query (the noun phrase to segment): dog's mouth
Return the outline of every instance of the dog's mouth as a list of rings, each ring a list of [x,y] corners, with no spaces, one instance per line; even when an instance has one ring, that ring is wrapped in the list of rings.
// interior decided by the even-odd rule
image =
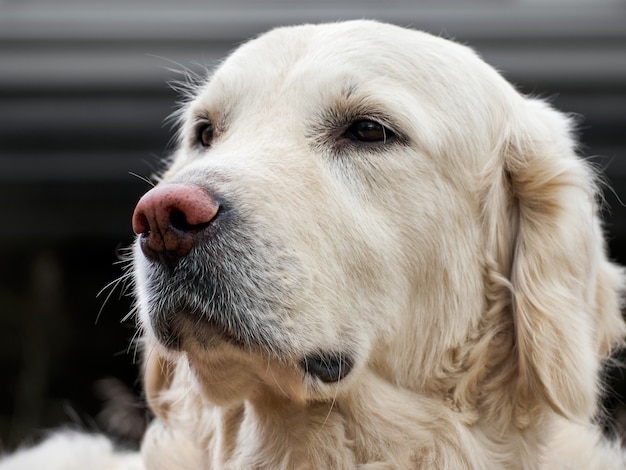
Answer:
[[[175,313],[166,315],[155,315],[151,317],[151,326],[157,340],[166,348],[175,351],[183,351],[185,342],[192,341],[201,348],[208,350],[216,347],[222,343],[227,343],[241,349],[259,349],[267,347],[265,339],[254,336],[233,324],[229,325],[212,315],[207,315],[200,311],[189,308],[177,309]]]
[[[241,350],[254,354],[267,355],[268,345],[218,321],[214,318],[203,317],[202,313],[189,309],[181,309],[174,315],[169,316],[169,320],[157,320],[155,316],[152,321],[152,328],[157,340],[164,346],[173,351],[183,351],[190,341],[204,350],[217,349],[220,345],[227,344]],[[303,374],[326,384],[340,382],[353,370],[354,360],[351,354],[345,352],[327,351],[321,351],[304,355],[297,363]]]
[[[230,240],[226,243],[217,239],[212,243],[199,247],[180,260],[173,270],[168,269],[158,262],[144,262],[141,272],[143,289],[139,293],[143,298],[142,306],[145,320],[161,345],[173,351],[182,350],[188,342],[201,349],[212,349],[220,344],[227,343],[243,350],[280,352],[284,350],[290,333],[282,320],[288,316],[289,295],[272,273],[270,262],[261,262],[256,250],[251,250]]]
[[[198,290],[213,291],[209,297],[192,291],[197,285],[191,289],[182,282],[170,282],[159,295],[154,295],[146,309],[149,314],[144,317],[157,341],[164,347],[170,350],[183,352],[189,348],[199,350],[209,351],[226,344],[248,353],[279,356],[284,355],[288,348],[288,339],[291,334],[287,326],[283,325],[280,316],[272,314],[273,310],[265,310],[249,297],[242,300],[222,286],[215,286],[209,282]]]

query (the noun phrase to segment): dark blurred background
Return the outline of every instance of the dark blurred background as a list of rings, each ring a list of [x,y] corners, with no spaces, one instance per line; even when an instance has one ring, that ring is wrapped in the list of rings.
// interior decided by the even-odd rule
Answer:
[[[275,25],[357,18],[373,18],[422,29],[470,44],[525,92],[550,98],[559,109],[579,115],[583,151],[603,167],[614,192],[606,190],[608,229],[612,256],[626,264],[626,210],[620,200],[626,200],[626,2],[622,0],[550,0],[314,1],[190,1],[0,0],[0,261],[0,443],[6,450],[40,430],[70,422],[88,429],[103,429],[133,441],[141,432],[146,412],[133,396],[140,393],[133,340],[133,318],[125,319],[131,303],[117,288],[103,307],[108,290],[98,298],[96,293],[123,273],[116,261],[120,250],[132,242],[130,219],[135,202],[150,186],[132,173],[149,177],[165,154],[173,131],[164,122],[178,98],[165,82],[182,78],[173,70],[188,67],[196,71],[212,65],[237,44]],[[615,394],[607,399],[608,406],[619,410],[625,388],[616,373]]]

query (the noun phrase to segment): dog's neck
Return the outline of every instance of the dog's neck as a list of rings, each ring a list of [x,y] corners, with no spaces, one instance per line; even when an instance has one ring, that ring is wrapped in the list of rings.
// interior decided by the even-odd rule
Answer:
[[[513,458],[518,464],[525,458],[510,447],[505,456],[496,454],[497,445],[492,446],[494,453],[485,452],[492,440],[476,421],[476,414],[466,414],[446,405],[445,400],[426,396],[399,388],[372,372],[364,371],[363,386],[353,387],[350,395],[338,396],[333,401],[297,402],[270,392],[258,394],[239,403],[217,406],[206,400],[198,389],[188,387],[193,381],[188,365],[181,361],[170,371],[171,377],[158,395],[148,398],[158,418],[150,427],[142,446],[143,455],[155,464],[148,468],[177,468],[183,464],[193,468],[347,468],[355,468],[358,463],[377,462],[392,468],[411,468],[436,462],[439,468],[485,468],[489,462],[501,462]],[[525,441],[522,432],[509,428],[507,439],[517,439],[519,452],[534,445]],[[187,449],[181,456],[180,448]]]

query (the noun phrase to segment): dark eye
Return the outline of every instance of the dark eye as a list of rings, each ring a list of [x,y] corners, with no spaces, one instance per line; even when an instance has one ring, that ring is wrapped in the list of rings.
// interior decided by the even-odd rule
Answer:
[[[370,120],[357,120],[348,127],[344,134],[345,137],[351,140],[370,143],[375,142],[385,142],[395,136],[395,133],[378,122]]]
[[[209,147],[213,141],[214,133],[214,129],[211,123],[206,122],[198,126],[196,133],[197,137],[197,141],[204,147]]]

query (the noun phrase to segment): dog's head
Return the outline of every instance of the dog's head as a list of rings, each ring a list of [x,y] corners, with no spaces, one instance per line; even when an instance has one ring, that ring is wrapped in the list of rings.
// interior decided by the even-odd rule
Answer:
[[[598,363],[624,331],[617,312],[620,272],[606,261],[600,227],[596,214],[594,175],[575,154],[567,119],[539,101],[524,98],[468,48],[427,34],[372,22],[356,22],[277,29],[237,49],[182,107],[179,145],[159,184],[140,201],[132,219],[137,238],[134,260],[137,304],[147,343],[147,386],[150,395],[170,386],[174,368],[166,365],[185,358],[204,396],[216,403],[228,403],[271,391],[294,400],[318,400],[350,393],[366,370],[408,390],[447,394],[459,403],[476,403],[484,391],[507,388],[518,422],[525,411],[543,403],[567,416],[589,416],[593,411]]]

